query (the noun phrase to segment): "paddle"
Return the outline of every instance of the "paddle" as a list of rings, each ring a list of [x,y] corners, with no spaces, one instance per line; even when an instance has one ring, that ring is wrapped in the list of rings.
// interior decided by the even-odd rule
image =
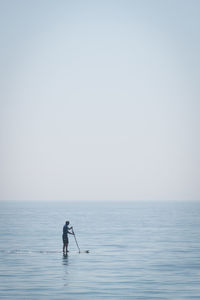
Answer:
[[[72,232],[74,236],[75,241],[79,251],[79,254],[81,252],[75,235],[73,228],[72,231]]]
[[[74,232],[73,227],[72,229],[72,233],[73,233],[76,244],[79,251],[80,254],[81,252],[81,251],[78,244],[75,233]],[[89,250],[87,250],[83,252],[88,253],[89,253]]]

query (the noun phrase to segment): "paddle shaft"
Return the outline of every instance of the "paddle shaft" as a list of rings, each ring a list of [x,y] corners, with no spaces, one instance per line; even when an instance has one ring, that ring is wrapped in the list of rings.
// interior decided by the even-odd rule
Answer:
[[[79,251],[80,254],[80,249],[75,235],[74,230],[73,232],[74,236],[77,247]]]

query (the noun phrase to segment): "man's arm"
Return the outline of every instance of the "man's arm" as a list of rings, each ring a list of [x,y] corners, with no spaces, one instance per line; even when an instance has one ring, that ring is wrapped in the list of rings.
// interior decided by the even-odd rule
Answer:
[[[68,233],[74,235],[73,228],[74,227],[67,228],[69,229],[68,231]],[[70,230],[72,230],[72,232],[69,231]]]
[[[68,230],[68,234],[74,235],[74,233],[69,231]]]

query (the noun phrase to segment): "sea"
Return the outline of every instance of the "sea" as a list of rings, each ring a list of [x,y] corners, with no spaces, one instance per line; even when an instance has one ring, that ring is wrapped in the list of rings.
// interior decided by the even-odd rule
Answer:
[[[123,299],[150,299],[155,300],[162,299],[200,299],[200,202],[178,202],[174,201],[158,202],[105,202],[72,202],[56,201],[52,202],[26,201],[0,201],[0,299],[31,300],[85,300],[106,299],[111,300]],[[80,251],[80,254],[73,235],[69,235],[69,255],[62,255],[62,232],[63,226],[68,219],[74,230]]]

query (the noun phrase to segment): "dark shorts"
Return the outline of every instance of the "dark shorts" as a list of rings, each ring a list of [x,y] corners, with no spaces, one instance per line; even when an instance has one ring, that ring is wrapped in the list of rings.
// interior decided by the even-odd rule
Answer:
[[[64,235],[62,235],[63,243],[68,243],[68,236]]]

